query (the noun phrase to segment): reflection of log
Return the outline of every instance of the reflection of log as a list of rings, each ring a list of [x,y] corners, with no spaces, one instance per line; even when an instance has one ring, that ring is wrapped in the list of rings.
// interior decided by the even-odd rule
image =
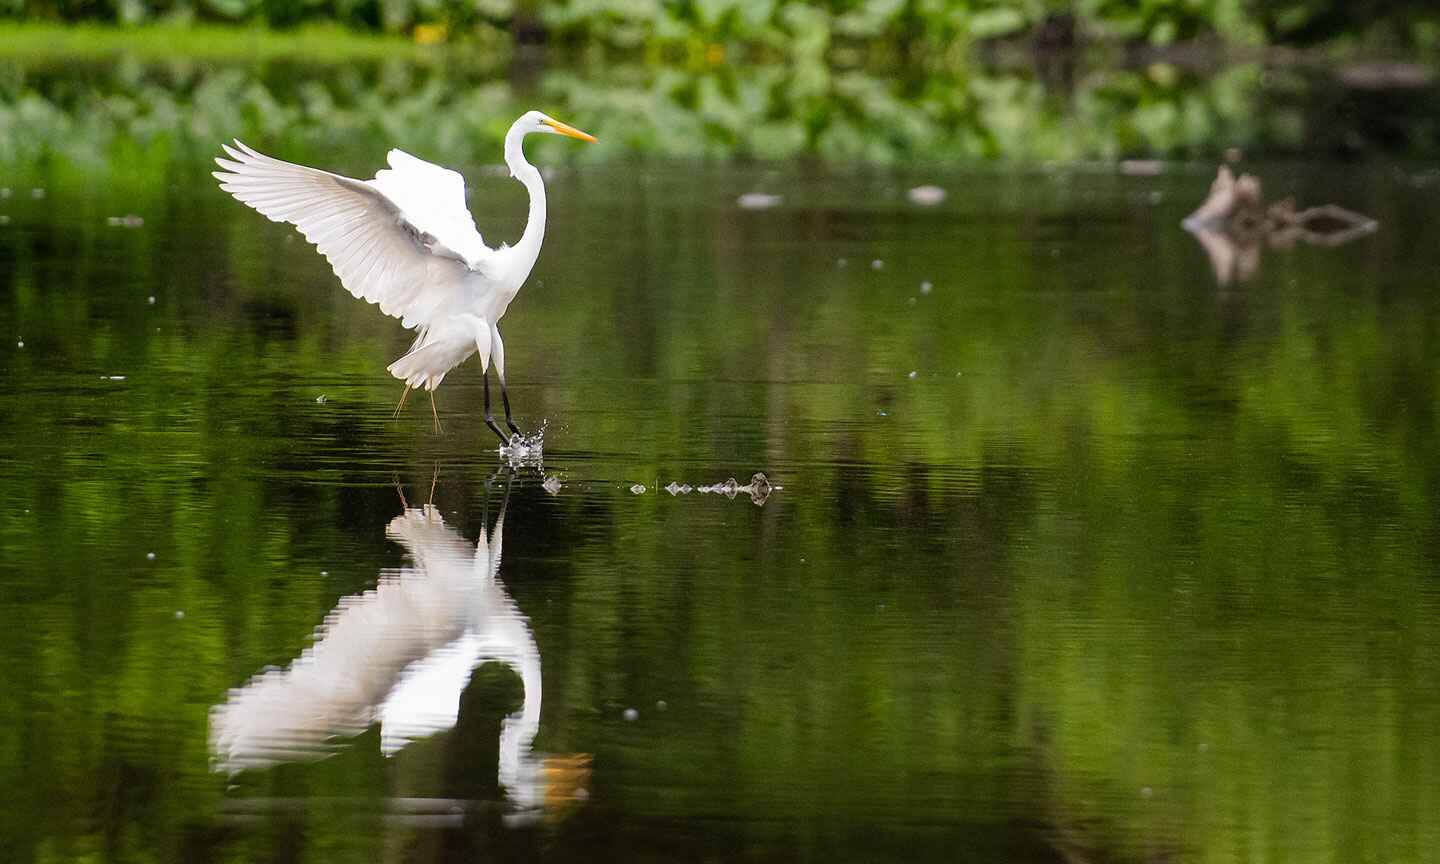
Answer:
[[[1297,243],[1329,247],[1335,247],[1377,230],[1379,225],[1374,219],[1332,204],[1298,210],[1289,198],[1265,205],[1260,179],[1245,173],[1236,178],[1227,166],[1221,166],[1205,201],[1182,222],[1183,226],[1195,236],[1207,253],[1218,283],[1222,285],[1248,280],[1258,269],[1262,242],[1274,249],[1291,248]]]

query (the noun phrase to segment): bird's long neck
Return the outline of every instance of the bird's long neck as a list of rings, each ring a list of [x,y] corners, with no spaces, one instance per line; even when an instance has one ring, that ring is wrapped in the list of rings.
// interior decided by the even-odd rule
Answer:
[[[546,219],[546,199],[543,180],[538,170],[526,160],[521,143],[525,133],[513,126],[505,138],[505,159],[512,175],[525,186],[529,194],[529,213],[524,233],[514,248],[521,263],[520,282],[528,275],[538,257],[544,234]]]

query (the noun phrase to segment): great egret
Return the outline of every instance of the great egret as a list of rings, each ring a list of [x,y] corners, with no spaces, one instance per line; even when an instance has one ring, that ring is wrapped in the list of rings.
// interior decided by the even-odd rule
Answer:
[[[435,427],[440,428],[433,392],[450,370],[476,352],[481,356],[486,424],[508,445],[510,438],[496,425],[491,408],[488,371],[492,361],[499,379],[506,423],[512,434],[520,434],[511,416],[504,367],[504,347],[497,325],[537,261],[546,224],[546,200],[542,176],[525,158],[521,142],[530,133],[559,134],[594,143],[594,137],[537,111],[528,111],[512,124],[504,141],[504,156],[511,175],[525,185],[530,197],[528,222],[516,246],[487,247],[466,206],[464,179],[460,174],[393,148],[388,154],[389,169],[381,169],[372,180],[358,180],[268,157],[236,140],[235,147],[221,145],[229,157],[214,160],[224,171],[212,172],[224,190],[273,221],[291,223],[325,256],[346,289],[419,332],[410,350],[387,368],[406,384],[397,412],[412,388],[423,386],[430,393]]]

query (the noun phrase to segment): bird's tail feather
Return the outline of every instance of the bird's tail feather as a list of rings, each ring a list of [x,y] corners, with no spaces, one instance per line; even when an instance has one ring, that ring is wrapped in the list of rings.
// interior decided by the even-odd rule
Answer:
[[[474,344],[468,340],[447,340],[416,347],[386,367],[391,374],[414,388],[422,388],[432,391],[439,385],[450,369],[462,362],[475,350]]]

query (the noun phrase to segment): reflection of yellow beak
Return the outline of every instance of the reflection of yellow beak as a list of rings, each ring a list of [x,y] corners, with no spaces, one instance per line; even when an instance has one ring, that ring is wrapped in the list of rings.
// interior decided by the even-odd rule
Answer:
[[[560,134],[564,135],[584,141],[594,143],[597,139],[591,135],[568,125],[564,123],[547,118],[540,121],[541,123],[550,127]]]
[[[591,772],[592,755],[585,753],[545,757],[542,764],[542,771],[546,785],[545,805],[552,810],[565,809],[582,801],[587,795]]]

